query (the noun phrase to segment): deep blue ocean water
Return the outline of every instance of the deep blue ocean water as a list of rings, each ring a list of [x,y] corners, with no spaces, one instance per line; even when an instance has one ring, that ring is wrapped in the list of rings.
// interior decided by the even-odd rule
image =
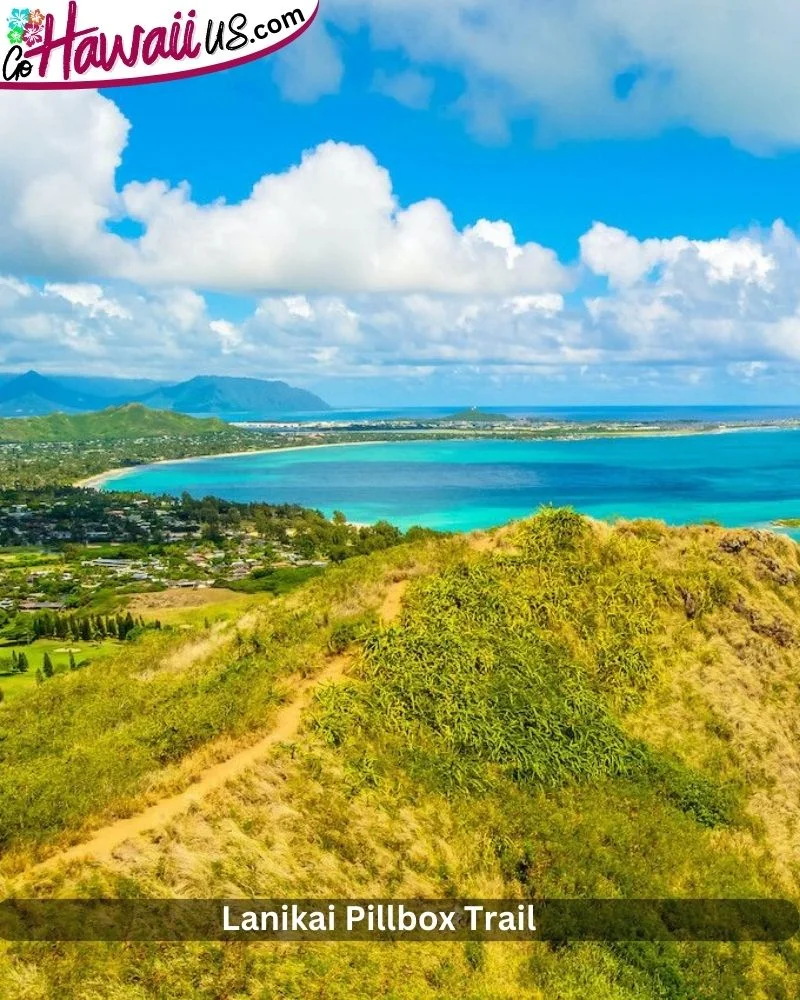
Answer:
[[[767,526],[776,518],[800,518],[800,430],[781,429],[662,437],[600,438],[569,441],[428,441],[336,446],[171,463],[139,468],[107,483],[106,489],[178,494],[185,490],[196,496],[214,495],[234,500],[302,504],[329,513],[340,509],[353,521],[369,523],[384,518],[404,528],[417,524],[441,529],[464,530],[493,526],[527,515],[543,504],[570,505],[597,518],[652,517],[676,524],[713,520],[729,526]]]

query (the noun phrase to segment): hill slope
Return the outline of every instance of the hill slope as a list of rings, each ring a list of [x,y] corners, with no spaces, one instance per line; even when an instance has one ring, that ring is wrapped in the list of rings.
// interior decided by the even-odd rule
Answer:
[[[217,418],[199,419],[175,413],[152,410],[140,404],[129,404],[124,406],[109,408],[96,413],[72,414],[57,413],[46,416],[0,420],[0,442],[17,442],[21,443],[96,440],[119,440],[163,436],[181,436],[209,434],[227,430],[229,426]]]
[[[15,887],[20,894],[294,898],[722,897],[800,896],[800,562],[795,544],[767,533],[700,528],[670,530],[655,522],[598,526],[566,511],[548,511],[492,539],[445,539],[352,561],[289,597],[271,602],[212,653],[187,658],[185,671],[170,668],[170,636],[152,637],[110,666],[48,681],[27,700],[3,709],[3,768],[0,772],[0,836],[9,873],[49,842],[186,788],[207,766],[271,730],[277,705],[347,652],[350,676],[320,688],[305,729],[168,825],[119,847],[99,866],[78,865]],[[485,944],[289,944],[223,948],[217,945],[8,946],[0,971],[20,996],[201,998],[278,996],[592,1000],[792,998],[800,994],[800,949],[796,940],[778,945],[662,943]],[[383,622],[377,612],[394,585],[409,580],[398,618]]]

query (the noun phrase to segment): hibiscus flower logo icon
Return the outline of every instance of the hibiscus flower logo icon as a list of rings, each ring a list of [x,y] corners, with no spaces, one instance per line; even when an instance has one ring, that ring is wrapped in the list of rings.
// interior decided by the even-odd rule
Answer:
[[[27,46],[33,46],[39,44],[43,41],[43,34],[41,26],[32,22],[27,22],[24,32],[24,41]]]
[[[8,18],[9,33],[18,31],[23,34],[30,19],[31,10],[27,8],[16,8],[11,10],[11,14]]]
[[[42,43],[43,39],[43,27],[47,15],[39,9],[19,8],[13,8],[7,20],[9,29],[7,36],[9,42],[13,45],[20,45],[24,44],[30,47]]]

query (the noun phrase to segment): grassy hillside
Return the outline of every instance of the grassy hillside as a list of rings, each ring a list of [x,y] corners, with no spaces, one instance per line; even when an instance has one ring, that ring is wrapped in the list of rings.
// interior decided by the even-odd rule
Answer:
[[[118,440],[168,436],[179,436],[217,433],[228,429],[228,425],[218,419],[198,419],[181,414],[150,409],[140,404],[130,404],[93,413],[69,414],[59,413],[38,417],[0,419],[0,442],[34,443],[39,442],[69,442],[95,440]]]
[[[704,527],[672,530],[654,522],[597,526],[567,511],[547,511],[488,542],[446,539],[353,561],[239,623],[239,631],[198,658],[187,654],[203,635],[154,637],[123,659],[63,677],[1,709],[0,829],[8,894],[227,897],[785,896],[800,899],[800,562],[795,544],[771,534]],[[800,995],[800,949],[796,941],[778,945],[662,944],[433,944],[6,946],[0,976],[13,997],[142,998],[463,998],[578,1000],[793,998]],[[184,786],[209,763],[263,730],[299,674],[313,675],[342,650],[352,657],[347,678],[320,688],[303,733],[156,834],[135,839],[97,866],[82,863],[32,876],[23,871],[31,859],[89,828]],[[398,617],[384,622],[375,614],[390,583],[409,580]]]

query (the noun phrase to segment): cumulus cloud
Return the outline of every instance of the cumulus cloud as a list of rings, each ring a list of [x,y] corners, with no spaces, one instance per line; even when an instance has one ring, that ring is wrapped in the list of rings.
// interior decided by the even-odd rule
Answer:
[[[596,274],[607,277],[611,286],[622,287],[633,285],[660,269],[663,277],[667,277],[682,264],[689,266],[695,261],[703,271],[705,279],[711,283],[738,280],[768,288],[770,284],[770,275],[776,266],[775,260],[759,239],[745,235],[736,237],[706,241],[690,240],[684,237],[639,240],[621,230],[596,222],[579,240],[582,261]],[[777,223],[773,233],[777,236],[787,232],[782,223]]]
[[[795,56],[800,46],[800,9],[790,0],[741,0],[732,6],[729,0],[614,0],[567,0],[557,3],[547,0],[440,0],[435,4],[420,0],[328,0],[324,15],[349,29],[369,24],[377,49],[401,49],[416,67],[439,67],[462,76],[464,92],[460,105],[477,131],[498,137],[508,119],[536,118],[543,134],[582,136],[649,134],[665,126],[690,126],[707,135],[724,136],[747,148],[763,150],[800,144],[800,121],[794,111],[800,100],[800,67]]]
[[[35,367],[41,370],[76,372],[84,374],[178,374],[206,370],[206,362],[221,355],[225,337],[208,312],[205,300],[191,289],[166,289],[148,292],[128,286],[103,287],[81,283],[51,283],[43,285],[0,277],[0,369],[20,369]]]
[[[44,293],[58,296],[75,306],[82,307],[91,318],[101,315],[123,319],[132,319],[131,314],[118,302],[106,296],[102,287],[98,285],[82,283],[72,284],[50,283],[44,287]]]
[[[751,378],[761,370],[751,365],[769,360],[795,363],[800,357],[800,240],[780,221],[768,229],[705,242],[685,239],[640,241],[623,232],[596,224],[581,241],[582,260],[590,270],[609,279],[611,293],[587,299],[586,305],[593,326],[602,333],[604,342],[619,352],[619,357],[731,363],[730,373],[742,378]]]
[[[754,228],[750,231],[708,241],[692,240],[682,237],[670,239],[638,239],[618,229],[597,223],[580,239],[581,259],[595,274],[607,276],[610,284],[619,288],[656,282],[659,287],[678,282],[686,282],[693,273],[711,288],[746,286],[762,293],[776,292],[786,284],[786,277],[794,279],[798,257],[798,236],[779,219],[768,229]]]
[[[114,176],[127,141],[129,124],[115,104],[93,91],[45,93],[0,91],[0,149],[4,150],[0,166],[0,268],[14,268],[17,272],[83,276],[122,266],[131,249],[106,229],[107,222],[121,209]]]
[[[800,368],[800,239],[782,222],[710,240],[643,238],[597,222],[580,238],[577,262],[563,262],[547,246],[519,242],[509,221],[481,219],[459,228],[444,203],[431,198],[404,206],[395,194],[390,176],[367,149],[342,143],[324,142],[283,173],[264,176],[242,202],[198,204],[188,187],[145,178],[120,189],[114,178],[127,141],[128,123],[113,103],[94,92],[15,95],[0,95],[0,139],[14,147],[22,120],[42,139],[0,159],[0,369],[27,367],[172,376],[202,371],[242,372],[307,381],[322,375],[431,377],[431,373],[471,371],[478,378],[579,378],[651,380],[671,365],[677,382],[694,385],[714,367],[747,384]],[[116,235],[108,224],[121,217],[140,221],[143,236],[133,240]],[[211,290],[241,293],[233,316],[204,296]]]
[[[15,151],[0,163],[0,266],[43,276],[102,277],[243,293],[294,289],[305,292],[362,291],[500,294],[557,292],[568,284],[568,274],[552,251],[534,243],[518,244],[509,222],[481,220],[459,231],[446,205],[432,198],[403,207],[394,193],[390,176],[367,148],[329,141],[304,154],[300,163],[283,173],[264,176],[242,203],[197,204],[187,184],[171,187],[158,179],[130,184],[118,192],[114,177],[127,140],[128,123],[112,102],[90,91],[76,94],[0,94],[0,144]],[[107,229],[108,223],[121,216],[138,221],[145,231],[138,240],[125,240]],[[42,141],[15,146],[21,123]]]
[[[567,283],[568,275],[552,251],[533,243],[519,245],[508,222],[482,220],[459,231],[444,203],[431,198],[402,208],[394,194],[390,176],[366,148],[328,141],[303,155],[302,162],[284,173],[262,177],[247,200],[237,204],[198,205],[186,184],[173,189],[158,181],[128,185],[121,194],[126,213],[144,226],[146,232],[136,243],[136,262],[126,267],[126,276],[140,281],[191,284],[213,289],[244,292],[286,289],[309,291],[423,291],[459,294],[557,291]]]

